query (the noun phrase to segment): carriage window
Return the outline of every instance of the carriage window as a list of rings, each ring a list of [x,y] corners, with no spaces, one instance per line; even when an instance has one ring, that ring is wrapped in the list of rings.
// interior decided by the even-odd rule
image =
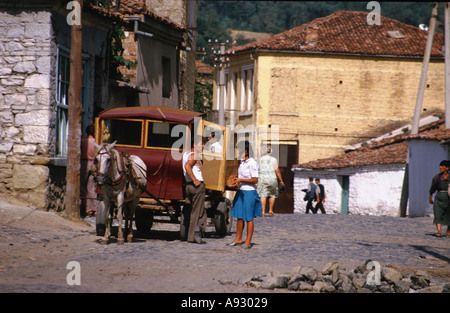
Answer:
[[[131,120],[113,119],[105,119],[103,127],[102,142],[111,143],[117,140],[117,144],[123,145],[136,146],[141,146],[142,129],[143,123],[142,121]]]
[[[172,148],[175,142],[180,139],[183,134],[182,133],[178,134],[177,133],[178,137],[172,137],[172,130],[178,124],[172,123],[168,123],[149,121],[147,129],[148,129],[147,143],[147,147],[166,148]]]

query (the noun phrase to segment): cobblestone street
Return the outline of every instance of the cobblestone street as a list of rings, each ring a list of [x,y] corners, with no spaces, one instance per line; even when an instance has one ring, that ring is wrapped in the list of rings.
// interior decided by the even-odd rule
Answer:
[[[95,227],[86,221],[74,222],[52,212],[44,212],[0,202],[0,292],[194,292],[198,293],[263,292],[267,291],[234,284],[223,284],[224,281],[237,282],[239,278],[273,271],[288,271],[299,265],[320,269],[329,262],[338,261],[341,268],[351,269],[369,259],[379,262],[383,266],[389,265],[405,273],[411,273],[419,269],[428,271],[434,283],[450,282],[450,238],[434,238],[435,227],[431,218],[407,218],[331,215],[277,214],[273,217],[257,218],[255,222],[254,247],[248,250],[226,246],[234,238],[235,222],[232,236],[215,237],[213,227],[208,227],[206,244],[200,245],[181,242],[178,238],[178,224],[156,223],[149,235],[135,233],[134,242],[122,244],[100,244],[100,237],[95,235]],[[69,286],[66,279],[70,271],[67,267],[69,261],[79,261],[81,272],[81,284]]]

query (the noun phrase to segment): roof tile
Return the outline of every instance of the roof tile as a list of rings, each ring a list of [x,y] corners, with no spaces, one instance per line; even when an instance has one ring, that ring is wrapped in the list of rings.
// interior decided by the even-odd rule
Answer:
[[[428,33],[415,26],[409,25],[390,18],[381,16],[381,25],[369,25],[367,21],[368,12],[342,11],[318,19],[262,40],[250,43],[230,49],[229,51],[240,52],[257,49],[278,50],[285,50],[305,52],[343,53],[369,55],[406,56],[423,56]],[[435,57],[442,57],[443,35],[435,33],[431,55]]]
[[[444,141],[450,140],[450,129],[445,129],[445,118],[441,117],[438,121],[430,123],[421,127],[418,134],[412,136],[409,132],[362,146],[362,147],[352,151],[333,157],[313,161],[292,166],[297,168],[316,169],[330,169],[343,168],[353,166],[375,165],[392,164],[403,164],[407,162],[408,146],[408,140],[421,140]]]

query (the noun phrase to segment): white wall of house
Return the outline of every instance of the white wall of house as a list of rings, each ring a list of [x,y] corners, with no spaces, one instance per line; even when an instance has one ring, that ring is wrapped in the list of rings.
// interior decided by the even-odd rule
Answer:
[[[341,198],[342,190],[341,181],[334,173],[325,173],[322,171],[318,172],[314,171],[303,171],[299,169],[293,169],[294,173],[294,213],[305,213],[306,209],[306,201],[302,200],[306,193],[301,190],[308,188],[309,181],[307,177],[319,177],[321,180],[321,184],[324,185],[326,197],[324,206],[327,213],[340,213]]]
[[[348,213],[356,215],[395,216],[399,216],[401,194],[405,169],[405,164],[396,164],[392,165],[372,165],[325,171],[320,169],[314,171],[296,168],[293,168],[294,174],[294,213],[305,213],[306,207],[306,203],[303,199],[304,193],[300,190],[307,188],[309,176],[320,178],[326,190],[326,195],[325,208],[327,213],[341,214],[342,188],[342,176],[349,176],[349,188]]]

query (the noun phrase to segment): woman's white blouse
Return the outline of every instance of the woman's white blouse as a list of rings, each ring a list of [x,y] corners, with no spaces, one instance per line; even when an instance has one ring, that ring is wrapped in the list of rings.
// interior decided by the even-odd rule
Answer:
[[[256,161],[252,158],[248,158],[247,160],[242,160],[238,169],[238,178],[246,179],[257,178],[259,177],[259,167]],[[240,190],[256,190],[256,184],[242,183],[240,185]]]

